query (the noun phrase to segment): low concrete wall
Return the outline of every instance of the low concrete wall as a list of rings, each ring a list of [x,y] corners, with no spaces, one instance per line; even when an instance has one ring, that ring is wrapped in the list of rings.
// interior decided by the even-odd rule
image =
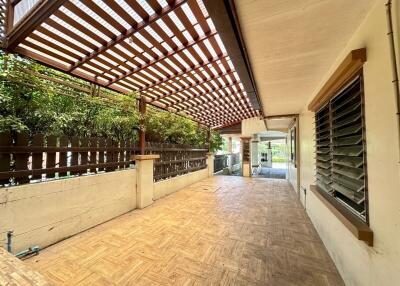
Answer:
[[[187,186],[197,182],[204,179],[208,177],[208,172],[209,172],[208,168],[201,170],[172,178],[167,180],[154,183],[154,192],[153,199],[156,200],[175,192]]]
[[[6,230],[14,230],[13,251],[15,253],[34,245],[44,247],[123,214],[136,208],[136,169],[119,171],[89,176],[85,176],[42,183],[32,184],[0,189],[0,244],[5,245]]]

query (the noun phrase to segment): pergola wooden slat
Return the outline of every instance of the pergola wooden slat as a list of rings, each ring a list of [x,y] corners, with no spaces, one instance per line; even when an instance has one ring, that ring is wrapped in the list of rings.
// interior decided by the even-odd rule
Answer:
[[[248,95],[230,58],[205,8],[203,0],[95,0],[70,0],[58,1],[41,0],[23,19],[8,31],[6,48],[37,60],[45,64],[105,87],[124,93],[139,92],[144,101],[173,112],[183,113],[200,123],[213,127],[219,127],[254,116],[261,116],[260,112],[252,107]]]

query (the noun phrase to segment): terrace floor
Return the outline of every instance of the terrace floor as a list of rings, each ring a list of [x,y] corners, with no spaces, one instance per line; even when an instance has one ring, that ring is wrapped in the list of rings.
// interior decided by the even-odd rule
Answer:
[[[216,176],[191,186],[157,201],[150,207],[132,212],[84,232],[48,248],[26,262],[56,285],[255,285],[319,285],[344,285],[335,267],[294,192],[286,180],[266,179],[252,179],[240,177]]]

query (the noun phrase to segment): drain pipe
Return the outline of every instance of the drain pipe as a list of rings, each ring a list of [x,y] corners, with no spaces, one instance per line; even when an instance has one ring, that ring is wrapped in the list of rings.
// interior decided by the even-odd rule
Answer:
[[[395,47],[393,28],[392,13],[392,2],[393,1],[389,0],[386,4],[387,21],[388,31],[387,35],[388,35],[390,49],[392,68],[393,83],[396,99],[397,111],[396,115],[397,115],[398,126],[399,152],[399,163],[400,161],[400,91],[398,75],[397,62]]]
[[[7,231],[7,251],[10,253],[12,253],[12,240],[13,232],[14,231],[11,230]]]

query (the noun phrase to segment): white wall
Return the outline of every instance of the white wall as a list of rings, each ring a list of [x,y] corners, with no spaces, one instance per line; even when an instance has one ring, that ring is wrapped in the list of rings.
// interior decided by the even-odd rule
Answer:
[[[131,210],[136,207],[136,169],[126,170],[88,176],[82,176],[74,178],[34,184],[29,184],[13,187],[0,189],[0,232],[1,236],[0,241],[4,244],[7,230],[14,230],[13,247],[14,253],[36,245],[42,248],[101,223],[116,217]]]
[[[296,132],[300,131],[299,130],[298,121],[296,121],[295,125],[291,127],[288,131],[286,139],[287,145],[286,143],[287,153],[287,163],[288,169],[287,178],[296,192],[299,192],[299,182],[298,178],[299,176],[299,172],[298,163],[300,158],[299,145],[299,135],[297,132],[296,137],[296,159],[295,157],[296,163],[292,162],[291,159],[291,152],[290,148],[291,144],[291,131],[295,126],[296,128]]]
[[[343,51],[330,71],[321,82],[318,90],[343,59],[351,50],[366,47],[367,51],[367,61],[364,66],[367,155],[370,226],[374,233],[374,247],[369,247],[363,242],[357,240],[317,197],[308,191],[306,205],[308,214],[327,248],[344,280],[348,286],[356,286],[400,285],[400,171],[395,103],[395,96],[393,91],[389,47],[387,37],[385,1],[378,0],[376,5],[356,32]],[[300,137],[301,163],[300,184],[309,190],[309,185],[315,183],[314,170],[313,113],[304,110],[300,117]],[[396,0],[395,11],[399,11],[399,4]],[[304,204],[304,197],[301,193],[301,198]],[[399,32],[395,35],[399,39]],[[394,22],[399,24],[398,19]]]
[[[153,200],[157,200],[165,196],[175,192],[185,187],[204,179],[209,176],[209,172],[208,168],[197,171],[179,176],[166,180],[154,183],[154,191]]]

